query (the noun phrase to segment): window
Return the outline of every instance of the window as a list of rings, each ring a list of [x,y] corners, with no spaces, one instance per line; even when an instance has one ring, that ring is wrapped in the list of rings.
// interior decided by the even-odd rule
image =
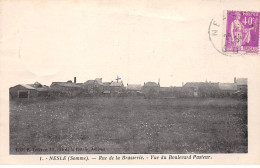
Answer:
[[[21,98],[28,98],[29,96],[29,91],[18,91],[18,97]]]

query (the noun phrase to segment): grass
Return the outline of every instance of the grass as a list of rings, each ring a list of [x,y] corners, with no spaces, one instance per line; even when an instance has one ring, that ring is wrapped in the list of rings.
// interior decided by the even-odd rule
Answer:
[[[32,100],[28,102],[10,102],[10,154],[31,154],[86,153],[143,153],[180,153],[247,153],[248,149],[247,120],[247,101],[229,98],[221,99],[153,99],[131,98],[76,98],[64,100]]]

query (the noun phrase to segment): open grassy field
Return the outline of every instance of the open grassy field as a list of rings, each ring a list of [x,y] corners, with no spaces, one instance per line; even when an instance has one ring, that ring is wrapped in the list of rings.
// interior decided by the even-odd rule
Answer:
[[[215,99],[211,98],[203,99],[154,99],[132,98],[73,98],[75,99],[43,100],[35,100],[19,102],[10,101],[10,154],[30,154],[85,153],[174,153],[180,154],[185,153],[245,153],[248,151],[247,118],[247,100],[243,100],[227,98],[223,99]]]

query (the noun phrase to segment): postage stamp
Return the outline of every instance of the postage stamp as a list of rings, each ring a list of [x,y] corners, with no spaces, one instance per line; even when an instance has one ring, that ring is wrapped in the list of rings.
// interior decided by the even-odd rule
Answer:
[[[225,35],[223,39],[223,43],[224,45],[222,51],[228,53],[245,53],[258,54],[259,50],[259,24],[260,12],[235,11],[227,11],[225,12],[224,13],[224,24],[225,24],[223,32]]]

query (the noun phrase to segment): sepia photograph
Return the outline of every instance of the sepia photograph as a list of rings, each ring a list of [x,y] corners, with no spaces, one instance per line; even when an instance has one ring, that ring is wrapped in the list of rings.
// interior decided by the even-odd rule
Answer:
[[[188,82],[179,87],[174,86],[160,87],[160,80],[153,82],[149,81],[142,84],[124,84],[123,80],[118,75],[115,81],[107,82],[99,78],[81,83],[77,83],[77,78],[63,82],[54,82],[49,86],[36,82],[32,84],[19,84],[10,88],[10,154],[46,154],[87,153],[100,153],[107,154],[116,153],[121,154],[126,153],[130,154],[173,153],[185,154],[190,153],[248,153],[248,135],[247,120],[248,116],[247,103],[247,78],[235,78],[233,83],[224,83],[207,81],[201,82]]]

